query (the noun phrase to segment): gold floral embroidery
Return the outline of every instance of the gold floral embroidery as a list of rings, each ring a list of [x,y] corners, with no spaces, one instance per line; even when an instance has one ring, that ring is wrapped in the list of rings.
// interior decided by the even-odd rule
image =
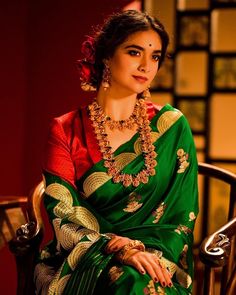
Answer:
[[[70,253],[67,259],[67,261],[71,269],[74,270],[76,267],[79,261],[89,248],[93,243],[94,242],[90,242],[87,241],[83,242],[78,243]]]
[[[141,140],[140,137],[135,141],[134,146],[134,150],[137,155],[141,154],[142,152]],[[151,132],[151,139],[152,143],[156,142],[156,141],[160,136],[161,134],[157,132]]]
[[[95,216],[86,208],[82,206],[74,206],[73,208],[73,212],[72,214],[68,216],[68,220],[76,224],[78,224],[88,229],[90,229],[95,232],[98,232],[99,232],[100,228],[99,224]],[[93,233],[95,234],[97,233]]]
[[[143,203],[140,202],[142,197],[140,197],[142,196],[136,193],[137,192],[133,192],[129,194],[127,207],[123,209],[123,211],[128,212],[133,212],[137,211],[141,206],[142,208]]]
[[[158,132],[151,132],[151,138],[152,142],[154,142],[159,138],[182,116],[182,113],[178,110],[174,109],[174,110],[164,112],[159,118],[157,121],[157,124]],[[142,153],[141,146],[141,142],[140,138],[138,138],[135,143],[134,146],[135,153],[138,154]]]
[[[186,226],[184,225],[180,225],[182,224],[178,225],[178,226],[175,230],[175,232],[178,232],[176,233],[181,234],[181,232],[185,233],[186,234],[192,233],[192,230]]]
[[[176,264],[169,260],[164,257],[161,257],[160,260],[164,262],[166,266],[166,267],[173,277],[173,275],[176,275],[176,278],[179,284],[185,288],[190,288],[188,287],[192,284],[192,280],[189,274],[187,273],[181,268]]]
[[[111,179],[111,175],[110,177],[106,172],[95,172],[91,174],[85,179],[85,180],[83,184],[83,189],[85,194],[84,194],[87,198],[93,193],[101,186],[106,182]]]
[[[188,269],[187,258],[188,245],[186,244],[185,244],[182,251],[180,255],[180,261],[179,261],[181,265],[183,268],[184,269]]]
[[[57,183],[52,183],[46,187],[45,192],[48,195],[57,200],[59,200],[59,205],[56,205],[54,210],[54,214],[59,217],[59,216],[63,216],[71,214],[73,205],[73,198],[68,188],[67,188],[61,184]]]
[[[114,283],[116,281],[122,276],[124,272],[122,268],[120,267],[115,266],[111,267],[108,274],[109,274],[110,279],[110,283]]]
[[[67,251],[79,242],[78,241],[84,236],[79,235],[77,229],[82,226],[87,230],[85,234],[90,241],[96,241],[99,236],[100,227],[98,222],[95,216],[86,208],[82,206],[73,206],[73,198],[68,188],[58,183],[52,183],[46,188],[45,193],[55,199],[59,201],[52,211],[58,218],[53,219],[53,224],[58,243],[57,246],[58,252],[60,248],[60,245],[64,246]],[[68,217],[66,218],[74,224],[69,223],[61,226],[61,221],[63,217]]]
[[[178,265],[167,259],[163,256],[161,257],[157,256],[160,260],[165,266],[171,274],[172,276],[176,275],[177,282],[182,286],[185,288],[190,288],[188,287],[192,284],[192,280],[189,274],[187,273],[181,268]],[[143,293],[146,294],[151,294],[147,288],[146,286],[146,292],[149,292],[149,293]],[[156,255],[155,252],[154,254]]]
[[[192,283],[192,279],[191,278],[186,272],[182,271],[178,271],[180,270],[176,271],[176,278],[180,285],[184,287],[185,288],[189,288]]]
[[[189,215],[189,221],[192,221],[196,219],[195,213],[194,212],[190,212]]]
[[[55,295],[55,291],[57,287],[57,284],[60,278],[60,275],[65,263],[65,259],[63,263],[60,267],[51,281],[49,285],[48,292],[47,294],[50,295]],[[62,295],[62,292],[61,293]]]
[[[165,133],[183,114],[178,110],[176,109],[168,111],[167,111],[162,114],[157,121],[157,126],[158,130],[161,135]]]
[[[69,275],[66,275],[60,278],[57,283],[55,290],[55,293],[53,293],[57,295],[62,294],[63,294],[63,291],[71,276],[71,274],[67,274]]]
[[[188,155],[183,149],[178,149],[177,153],[179,168],[177,172],[178,173],[183,173],[189,165],[189,162],[187,161],[189,156]]]
[[[183,114],[178,110],[174,109],[175,110],[170,110],[165,112],[161,115],[157,121],[157,126],[158,132],[151,132],[151,138],[153,143],[166,132]],[[87,198],[93,193],[100,187],[112,178],[105,172],[94,172],[85,179],[83,186],[84,193],[83,197]],[[123,169],[123,167],[127,165],[132,161],[140,154],[142,153],[141,146],[141,142],[139,137],[134,144],[134,153],[122,153],[115,157],[115,159],[118,163],[119,169]]]
[[[164,295],[166,294],[163,288],[159,286],[158,286],[156,291],[155,285],[153,281],[154,280],[150,280],[147,286],[147,287],[144,288],[143,291],[145,295]]]
[[[56,273],[55,267],[46,265],[47,264],[42,263],[38,263],[35,267],[34,274],[34,280],[36,287],[37,290],[41,290],[41,294],[47,294],[49,293],[45,290],[48,290],[49,285],[54,278]]]
[[[129,152],[131,153],[126,152],[128,153],[122,153],[116,156],[115,159],[116,163],[116,167],[120,170],[121,170],[127,165],[134,160],[137,156],[137,154],[133,153]]]
[[[159,286],[158,285],[157,292],[157,293],[161,295],[165,295],[166,294],[163,288]]]
[[[158,222],[164,213],[165,207],[166,209],[166,203],[165,205],[163,201],[160,206],[154,211],[153,210],[152,214],[155,218],[153,221],[153,223],[158,223]]]
[[[158,293],[156,291],[155,286],[153,280],[150,280],[147,286],[147,288],[146,286],[143,290],[145,295],[150,295],[148,294],[153,295],[158,295]]]

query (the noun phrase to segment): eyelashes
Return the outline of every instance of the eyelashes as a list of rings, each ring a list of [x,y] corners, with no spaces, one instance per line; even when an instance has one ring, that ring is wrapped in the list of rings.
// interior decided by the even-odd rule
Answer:
[[[129,50],[128,53],[130,56],[141,56],[141,52],[137,50],[131,49],[133,50]],[[152,59],[157,62],[160,60],[161,56],[162,55],[157,54],[153,54]]]
[[[129,55],[134,56],[140,56],[140,52],[136,50],[130,50],[128,51]]]
[[[161,55],[153,55],[153,59],[158,62],[159,60],[160,62]]]

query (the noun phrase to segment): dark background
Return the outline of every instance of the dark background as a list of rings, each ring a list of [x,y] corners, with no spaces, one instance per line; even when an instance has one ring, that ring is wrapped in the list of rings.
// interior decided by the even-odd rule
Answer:
[[[84,103],[89,96],[81,90],[78,76],[75,65],[75,60],[81,57],[80,48],[85,35],[90,33],[92,27],[103,23],[103,19],[112,12],[119,10],[132,1],[124,0],[85,0],[33,0],[29,1],[23,0],[12,0],[6,1],[0,0],[0,37],[1,41],[0,52],[0,94],[0,106],[1,114],[0,118],[1,134],[0,154],[1,156],[0,195],[26,194],[41,178],[41,157],[47,134],[48,126],[51,118],[76,108],[79,104]]]
[[[1,161],[0,184],[0,196],[9,195],[26,195],[29,191],[41,178],[41,160],[46,140],[50,120],[54,117],[76,108],[91,96],[81,90],[75,64],[76,59],[81,58],[80,48],[85,35],[91,33],[91,27],[103,23],[103,19],[112,12],[119,10],[132,1],[124,0],[63,0],[0,0],[0,109],[1,113],[0,118],[1,141],[0,148]],[[13,258],[6,247],[0,251],[0,294],[7,295],[14,295],[16,286],[16,272]]]

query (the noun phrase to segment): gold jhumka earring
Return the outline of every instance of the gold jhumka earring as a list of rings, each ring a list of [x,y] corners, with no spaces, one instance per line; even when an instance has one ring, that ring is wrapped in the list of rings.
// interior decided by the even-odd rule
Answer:
[[[149,90],[150,86],[142,92],[141,97],[142,98],[146,100],[146,99],[150,99],[151,97],[150,91]]]

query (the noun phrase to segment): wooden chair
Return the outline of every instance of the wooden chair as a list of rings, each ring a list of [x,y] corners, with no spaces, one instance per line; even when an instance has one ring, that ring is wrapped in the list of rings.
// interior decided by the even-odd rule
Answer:
[[[205,163],[199,163],[199,174],[218,179],[230,185],[230,194],[228,218],[228,222],[223,226],[209,236],[201,243],[199,256],[201,260],[205,265],[204,276],[203,295],[215,295],[215,272],[217,268],[222,267],[221,276],[220,295],[236,295],[236,264],[235,260],[236,254],[235,250],[236,222],[236,175],[233,173]]]
[[[225,170],[209,164],[203,163],[199,163],[199,173],[208,177],[213,177],[221,180],[229,184],[231,188],[230,201],[229,220],[232,219],[230,222],[215,233],[214,233],[203,242],[200,249],[200,256],[205,266],[205,270],[204,295],[214,295],[214,267],[223,266],[223,273],[227,272],[222,281],[222,290],[227,292],[222,292],[221,295],[224,294],[231,295],[236,293],[232,293],[235,286],[235,264],[234,260],[235,248],[235,242],[234,237],[236,220],[231,218],[236,215],[235,209],[236,191],[236,175]],[[44,233],[43,223],[40,211],[40,205],[44,192],[43,182],[40,182],[29,197],[28,202],[28,223],[24,225],[17,231],[16,236],[9,244],[10,249],[15,256],[18,275],[18,282],[17,295],[29,295],[34,294],[34,286],[33,279],[34,267],[36,259]],[[232,270],[234,266],[234,271]]]
[[[39,251],[40,245],[42,241],[44,233],[44,227],[42,218],[40,210],[40,205],[43,198],[44,192],[44,185],[42,180],[34,189],[29,196],[28,201],[27,215],[28,223],[24,224],[17,230],[16,235],[9,243],[9,247],[11,251],[15,256],[16,265],[17,269],[17,295],[30,295],[34,294],[34,286],[33,279],[35,262],[37,258]]]
[[[15,236],[15,231],[16,227],[12,224],[12,220],[10,218],[7,213],[7,210],[14,210],[19,209],[23,217],[24,213],[22,209],[22,207],[24,207],[27,202],[27,197],[25,196],[0,196],[0,240],[2,239],[5,245],[8,241],[9,240]],[[9,237],[6,237],[4,233],[4,223],[6,223],[7,229],[7,230]],[[25,222],[22,219],[21,217],[21,222]],[[1,247],[1,242],[0,244],[0,249]]]

